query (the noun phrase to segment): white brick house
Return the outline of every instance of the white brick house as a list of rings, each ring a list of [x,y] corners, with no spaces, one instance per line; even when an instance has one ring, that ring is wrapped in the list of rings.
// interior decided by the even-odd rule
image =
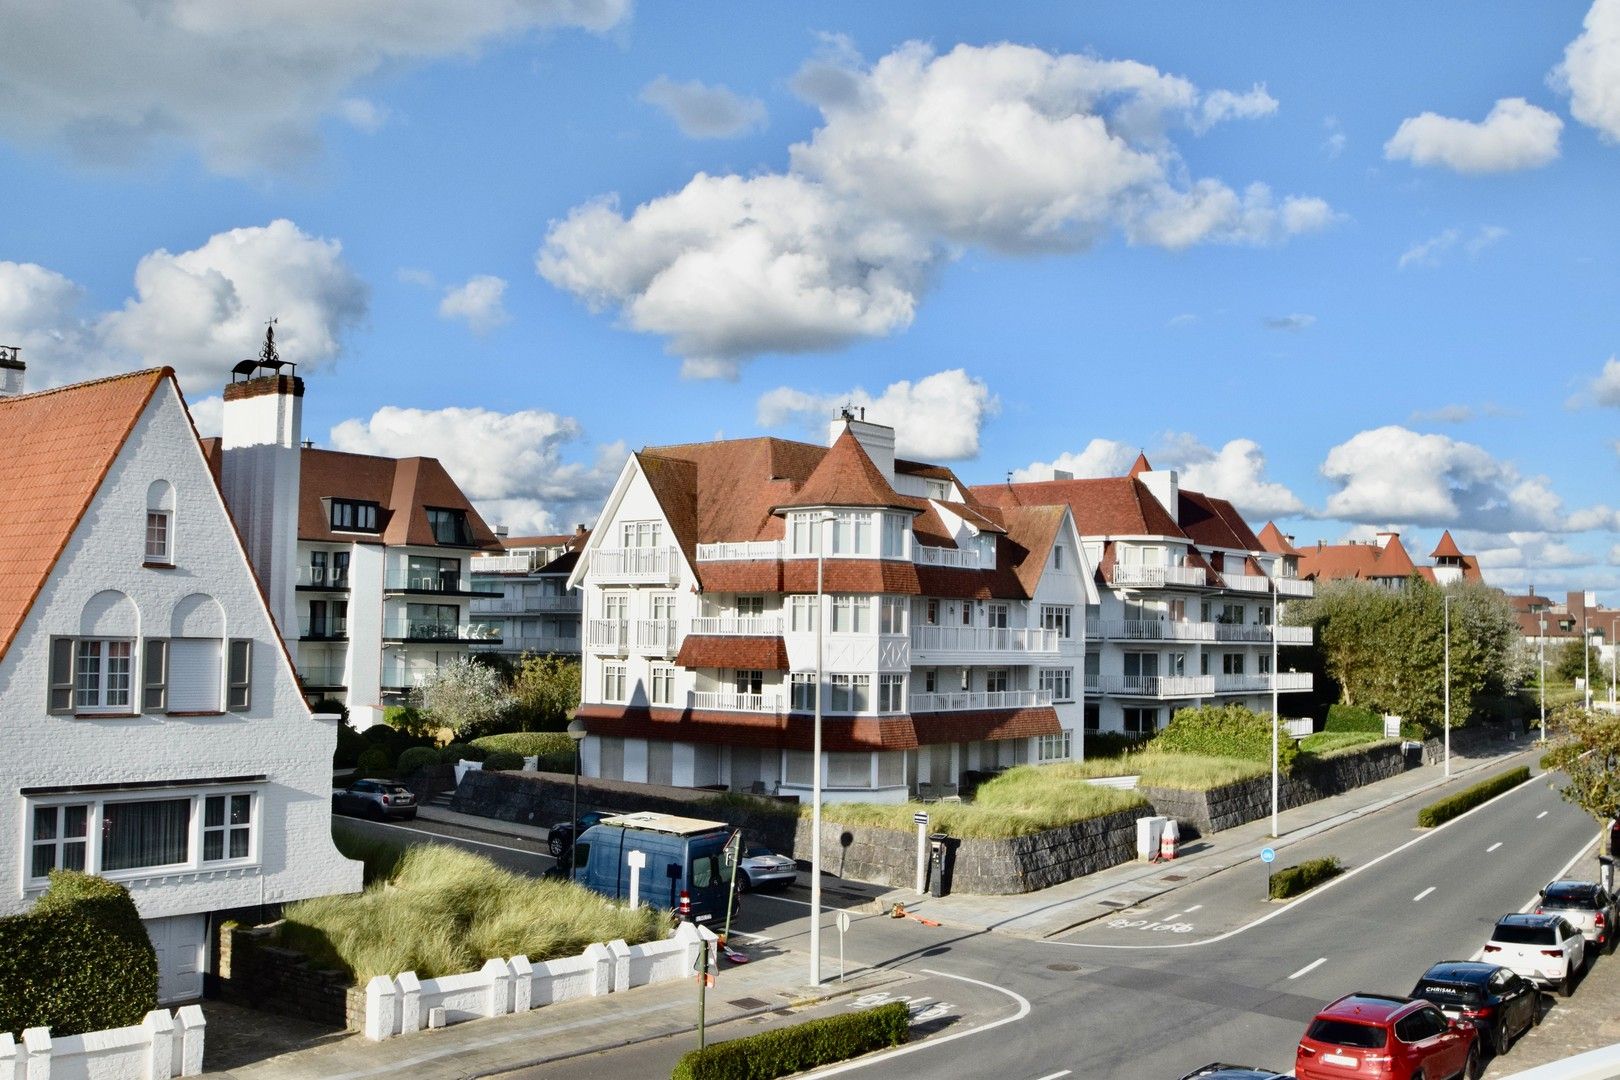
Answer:
[[[0,525],[0,806],[0,914],[26,911],[43,891],[52,868],[83,869],[127,885],[159,953],[160,995],[166,1002],[200,995],[210,926],[224,912],[361,888],[361,866],[338,855],[330,836],[330,761],[335,742],[335,722],[310,716],[294,671],[197,439],[172,371],[163,368],[32,394],[0,397],[0,485],[11,511]]]

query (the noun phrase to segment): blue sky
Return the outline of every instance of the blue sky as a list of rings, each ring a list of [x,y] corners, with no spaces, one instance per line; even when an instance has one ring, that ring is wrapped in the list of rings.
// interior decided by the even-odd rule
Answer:
[[[472,0],[423,6],[283,0],[228,17],[212,6],[95,0],[71,18],[52,5],[6,15],[0,42],[0,343],[22,345],[35,387],[156,362],[176,365],[203,424],[217,423],[217,386],[275,315],[285,354],[307,374],[306,433],[324,446],[441,456],[490,517],[523,532],[588,521],[629,448],[762,432],[817,439],[835,403],[851,399],[899,429],[903,448],[981,483],[1065,466],[1084,475],[1117,472],[1138,451],[1310,543],[1398,527],[1422,555],[1448,525],[1506,589],[1595,588],[1620,603],[1614,422],[1620,401],[1616,181],[1620,168],[1620,1],[1395,5],[1021,4],[630,5],[627,0]]]

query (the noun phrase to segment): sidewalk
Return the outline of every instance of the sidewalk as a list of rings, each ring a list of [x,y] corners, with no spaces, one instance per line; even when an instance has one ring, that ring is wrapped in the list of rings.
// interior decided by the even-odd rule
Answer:
[[[1052,937],[1205,878],[1233,866],[1257,860],[1261,849],[1268,846],[1281,853],[1288,847],[1352,819],[1431,792],[1448,783],[1464,787],[1535,749],[1533,742],[1521,741],[1517,748],[1506,745],[1479,751],[1475,758],[1454,754],[1449,782],[1439,765],[1422,766],[1377,783],[1281,812],[1278,817],[1279,838],[1271,838],[1270,816],[1206,836],[1184,847],[1182,856],[1170,863],[1126,863],[1034,893],[1001,896],[955,895],[939,898],[918,895],[914,888],[890,889],[873,901],[874,910],[886,910],[898,901],[909,910],[957,928],[1007,933],[1034,938]],[[1280,853],[1278,865],[1287,865]]]

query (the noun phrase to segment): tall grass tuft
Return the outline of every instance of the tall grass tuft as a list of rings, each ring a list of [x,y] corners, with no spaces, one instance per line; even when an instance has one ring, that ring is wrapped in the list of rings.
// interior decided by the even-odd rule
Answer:
[[[929,803],[930,827],[957,837],[995,839],[1024,835],[1147,805],[1141,795],[1083,783],[1083,779],[1065,772],[1065,765],[1018,766],[979,786],[973,803]],[[923,807],[918,804],[879,804],[841,803],[828,813],[841,824],[874,826],[907,830],[913,827],[912,814]]]
[[[1057,764],[1049,767],[1064,771],[1078,778],[1093,778],[1123,775],[1140,775],[1140,786],[1187,790],[1206,790],[1269,774],[1269,764],[1239,759],[1167,752],[1150,749],[1118,758],[1087,759],[1083,762]]]

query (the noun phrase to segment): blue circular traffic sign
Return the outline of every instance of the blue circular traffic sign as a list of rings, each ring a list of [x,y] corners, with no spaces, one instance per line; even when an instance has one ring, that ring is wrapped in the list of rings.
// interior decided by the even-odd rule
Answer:
[[[1276,852],[1270,847],[1261,849],[1260,856],[1261,861],[1267,864],[1274,862],[1276,858]]]

